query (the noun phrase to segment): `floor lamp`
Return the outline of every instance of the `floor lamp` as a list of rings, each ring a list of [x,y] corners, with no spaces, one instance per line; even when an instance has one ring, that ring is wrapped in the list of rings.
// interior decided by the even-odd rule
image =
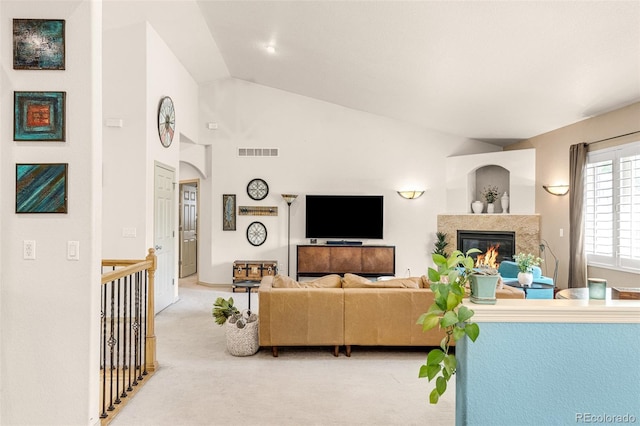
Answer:
[[[297,194],[281,194],[283,198],[287,203],[288,207],[288,236],[287,241],[288,239],[287,262],[287,276],[290,276],[290,213],[291,205],[297,197]]]

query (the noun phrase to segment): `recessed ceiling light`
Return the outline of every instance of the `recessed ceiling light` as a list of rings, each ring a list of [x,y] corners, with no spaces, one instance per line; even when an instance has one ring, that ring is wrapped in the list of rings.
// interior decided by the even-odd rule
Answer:
[[[276,53],[276,49],[274,45],[272,44],[270,44],[265,47],[265,48],[267,52],[271,54],[275,54]]]

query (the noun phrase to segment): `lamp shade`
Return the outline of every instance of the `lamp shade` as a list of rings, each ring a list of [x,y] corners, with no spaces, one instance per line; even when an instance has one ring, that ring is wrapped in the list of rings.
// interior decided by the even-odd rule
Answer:
[[[297,194],[281,194],[281,195],[286,202],[290,205],[298,196]]]
[[[398,194],[402,197],[406,199],[416,199],[423,195],[423,193],[426,191],[422,190],[409,190],[405,191],[397,191]]]
[[[566,195],[568,193],[569,189],[569,185],[565,184],[561,184],[559,185],[543,185],[543,188],[549,193],[553,195],[560,196]]]

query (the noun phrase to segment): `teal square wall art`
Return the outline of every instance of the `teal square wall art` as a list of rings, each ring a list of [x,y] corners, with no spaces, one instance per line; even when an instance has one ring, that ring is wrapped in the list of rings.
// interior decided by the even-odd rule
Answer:
[[[16,213],[67,213],[67,186],[68,164],[64,163],[44,163],[42,164],[16,164]]]
[[[65,118],[66,92],[14,92],[14,141],[65,141]]]
[[[13,68],[19,70],[65,70],[65,20],[31,19],[13,19]]]

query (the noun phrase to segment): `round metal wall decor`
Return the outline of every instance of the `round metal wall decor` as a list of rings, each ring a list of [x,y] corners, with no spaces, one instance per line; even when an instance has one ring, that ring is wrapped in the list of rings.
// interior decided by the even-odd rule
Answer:
[[[163,146],[168,148],[172,142],[175,130],[175,111],[173,102],[170,97],[166,96],[161,99],[158,111],[158,132],[160,140]]]
[[[247,241],[254,246],[259,246],[263,244],[266,240],[267,236],[267,230],[264,224],[260,222],[256,221],[250,224],[247,229]]]
[[[257,178],[252,180],[251,180],[247,186],[247,193],[251,199],[259,201],[267,197],[269,192],[269,188],[266,182],[263,179]]]

